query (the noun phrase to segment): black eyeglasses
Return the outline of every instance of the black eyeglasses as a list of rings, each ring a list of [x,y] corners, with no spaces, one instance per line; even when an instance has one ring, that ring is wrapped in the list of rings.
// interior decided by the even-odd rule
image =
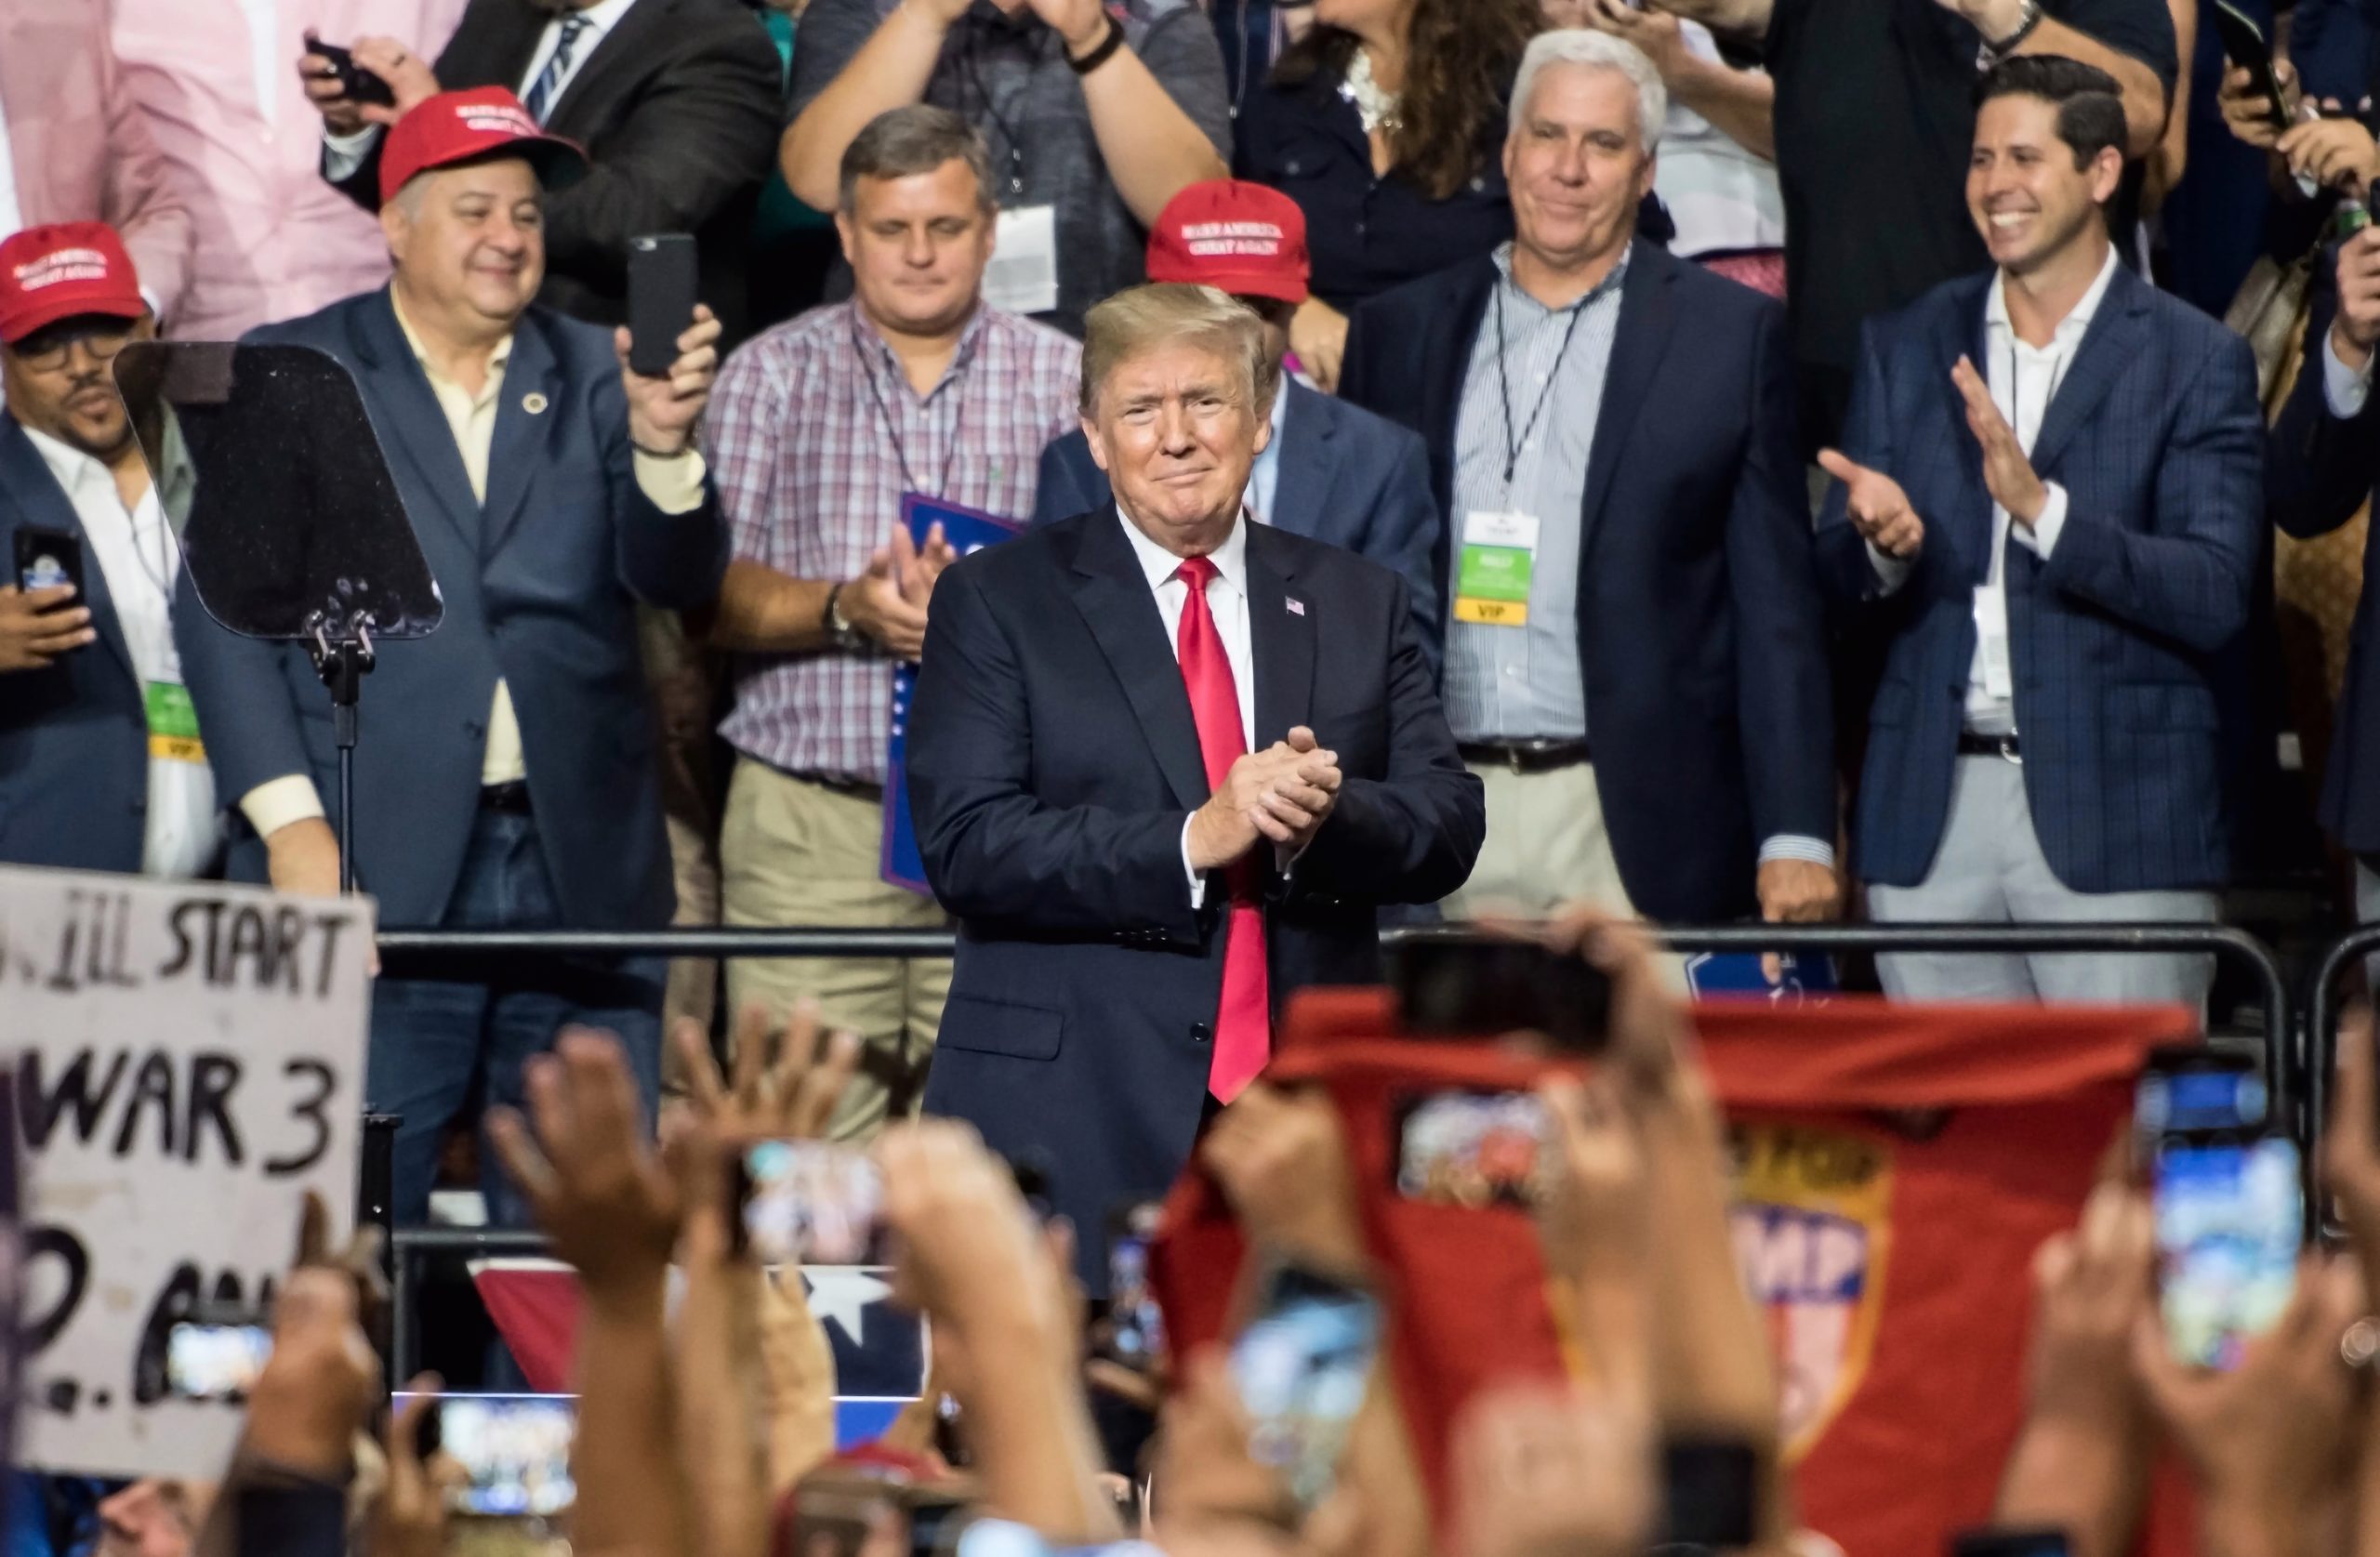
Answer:
[[[20,362],[36,373],[55,373],[65,370],[77,345],[86,350],[94,363],[103,367],[112,362],[133,339],[133,326],[129,323],[79,329],[60,336],[40,333],[11,350]]]

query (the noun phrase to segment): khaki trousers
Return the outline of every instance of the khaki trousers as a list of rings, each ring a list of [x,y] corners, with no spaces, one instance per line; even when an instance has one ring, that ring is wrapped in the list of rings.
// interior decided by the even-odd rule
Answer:
[[[1486,834],[1481,852],[1464,886],[1442,902],[1448,919],[1467,919],[1494,915],[1535,919],[1578,903],[1591,904],[1616,917],[1636,917],[1614,860],[1592,764],[1582,763],[1541,772],[1517,773],[1501,764],[1468,764],[1485,787]]]
[[[934,900],[886,883],[880,878],[881,801],[790,775],[750,759],[738,759],[730,782],[721,840],[724,923],[733,926],[944,929],[950,923]],[[737,957],[726,964],[731,1012],[757,1000],[779,1016],[804,994],[816,999],[826,1027],[855,1031],[864,1041],[861,1067],[836,1115],[830,1132],[835,1141],[866,1141],[892,1115],[914,1115],[951,980],[950,960]]]

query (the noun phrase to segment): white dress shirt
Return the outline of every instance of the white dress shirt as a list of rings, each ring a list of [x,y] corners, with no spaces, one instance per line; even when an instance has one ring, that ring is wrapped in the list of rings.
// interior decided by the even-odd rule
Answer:
[[[548,103],[549,119],[598,46],[625,16],[637,0],[600,0],[575,12],[586,22],[573,46],[573,55]],[[334,182],[343,181],[360,168],[380,133],[378,125],[369,125],[346,137],[324,132],[324,174]],[[558,49],[562,19],[559,16],[548,22],[525,71],[514,86],[515,94],[525,100],[530,88]]]
[[[113,612],[147,697],[148,682],[183,683],[171,628],[169,604],[180,561],[153,483],[134,509],[126,511],[112,472],[101,462],[29,427],[24,429],[77,512],[93,561],[97,562],[112,599]],[[209,764],[155,754],[152,749],[149,767],[142,874],[158,878],[188,878],[205,867],[217,853],[219,826]],[[96,642],[72,653],[89,654],[109,653]]]
[[[2335,339],[2330,331],[2323,332],[2321,351],[2326,402],[2332,414],[2341,419],[2351,419],[2360,415],[2367,402],[2373,376],[2374,355],[2368,355],[2360,370],[2348,368],[2338,356]]]
[[[1995,274],[1986,298],[1986,362],[1980,365],[1992,400],[2030,457],[2047,408],[2061,384],[2118,269],[2118,257],[2111,246],[2096,279],[2068,315],[2057,323],[2046,347],[2034,348],[2017,337],[2007,311],[2004,271]],[[1987,580],[1976,587],[1974,607],[1977,630],[1965,707],[1965,728],[1982,734],[2011,734],[2016,731],[2007,635],[2004,571],[2005,547],[2011,538],[2045,560],[2052,556],[2067,516],[2069,497],[2061,484],[2050,481],[2043,508],[2030,527],[2014,525],[2009,512],[1995,501],[1991,510],[1991,546]],[[1909,578],[1914,560],[1888,558],[1870,544],[1870,555],[1887,593],[1897,589]]]
[[[1233,676],[1239,705],[1244,744],[1252,748],[1254,734],[1254,696],[1252,654],[1246,578],[1247,527],[1244,517],[1210,558],[1217,572],[1207,585],[1206,599]],[[1152,589],[1166,632],[1168,643],[1179,660],[1179,630],[1189,586],[1176,574],[1183,561],[1148,537],[1117,508],[1117,519]],[[1188,845],[1190,820],[1185,818],[1181,847],[1194,909],[1204,905],[1205,877],[1191,865]]]

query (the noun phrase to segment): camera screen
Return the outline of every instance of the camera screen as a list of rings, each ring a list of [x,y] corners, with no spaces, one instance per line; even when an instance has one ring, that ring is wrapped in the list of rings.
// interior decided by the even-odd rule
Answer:
[[[752,1143],[742,1155],[743,1206],[741,1224],[747,1247],[766,1265],[865,1266],[887,1263],[882,1216],[882,1182],[875,1164],[861,1152],[819,1141],[772,1140]]]
[[[439,1402],[439,1432],[443,1453],[462,1467],[468,1482],[456,1492],[456,1506],[460,1512],[489,1516],[553,1516],[568,1509],[575,1499],[570,1462],[575,1428],[575,1404],[569,1396],[449,1396]]]
[[[271,1333],[257,1326],[221,1326],[184,1323],[174,1326],[168,1336],[167,1382],[174,1394],[188,1400],[244,1399],[261,1373],[271,1351]]]
[[[2155,1214],[2162,1317],[2175,1355],[2186,1364],[2216,1369],[2236,1366],[2246,1340],[2274,1325],[2290,1300],[2303,1232],[2298,1155],[2286,1138],[2248,1139],[2234,1141],[2168,1141],[2161,1146],[2156,1165]]]
[[[1330,1489],[1350,1423],[1364,1398],[1379,1337],[1380,1313],[1371,1294],[1289,1268],[1274,1276],[1263,1312],[1250,1322],[1231,1349],[1230,1375],[1253,1422],[1250,1447],[1255,1459],[1283,1471],[1292,1494],[1307,1509],[1317,1505]]]

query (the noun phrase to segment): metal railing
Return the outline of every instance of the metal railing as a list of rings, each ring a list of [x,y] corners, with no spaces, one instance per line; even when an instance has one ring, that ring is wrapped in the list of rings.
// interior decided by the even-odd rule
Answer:
[[[2320,1148],[2328,1121],[2331,1080],[2336,1066],[2341,982],[2357,962],[2380,952],[2380,924],[2362,925],[2330,943],[2307,976],[2302,1003],[2304,1017],[2303,1097],[2307,1124],[2300,1138],[2307,1147],[2308,1174],[2324,1230],[2335,1235],[2343,1231],[2333,1217],[2324,1187]]]
[[[2276,954],[2259,939],[2234,927],[2180,924],[1999,925],[1913,924],[1761,924],[1657,928],[1658,941],[1676,954],[1858,953],[2202,955],[2231,957],[2250,969],[2259,988],[2266,1075],[2274,1118],[2286,1122],[2312,1161],[2312,1112],[2298,1113],[2296,1102],[2320,1076],[2307,1076],[2295,1039],[2288,983]],[[519,930],[469,931],[406,930],[382,931],[377,939],[386,972],[398,976],[416,958],[561,956],[906,959],[951,956],[957,938],[951,931],[817,928],[685,929],[647,931]],[[536,1233],[478,1229],[391,1227],[390,1375],[399,1379],[411,1377],[417,1349],[413,1333],[415,1266],[419,1260],[443,1254],[476,1258],[536,1257],[545,1252],[544,1240]],[[2343,942],[2380,950],[2380,926]],[[1380,937],[1390,946],[1416,932],[1392,928]],[[2333,1041],[2326,1027],[2315,1029],[2323,1056]],[[2335,949],[2324,968],[2345,960]]]

